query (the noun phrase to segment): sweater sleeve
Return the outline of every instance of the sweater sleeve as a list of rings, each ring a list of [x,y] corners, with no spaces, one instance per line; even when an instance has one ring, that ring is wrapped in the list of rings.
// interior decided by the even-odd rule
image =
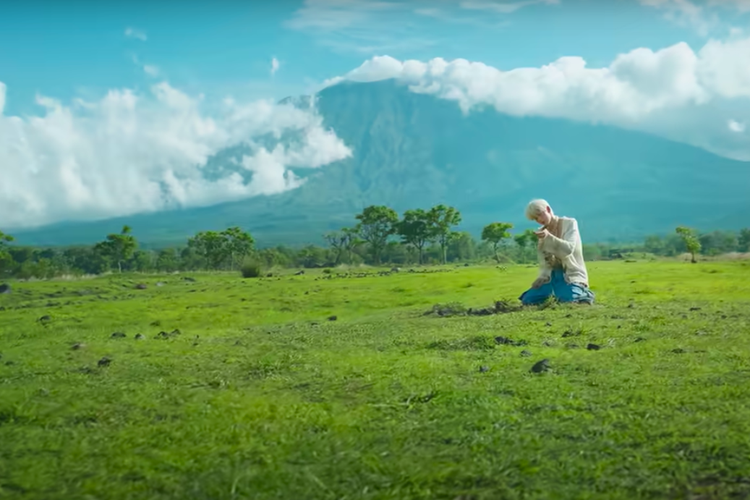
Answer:
[[[562,259],[572,254],[576,247],[580,242],[580,236],[576,219],[570,219],[566,221],[561,239],[550,234],[542,241],[541,249],[551,253]]]

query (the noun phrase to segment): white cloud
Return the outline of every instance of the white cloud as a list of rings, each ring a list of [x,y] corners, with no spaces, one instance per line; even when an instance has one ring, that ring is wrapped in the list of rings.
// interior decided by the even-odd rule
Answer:
[[[132,27],[128,27],[125,31],[125,36],[131,38],[138,39],[143,41],[147,41],[147,36],[145,32]]]
[[[145,64],[147,65],[143,65],[143,69],[146,74],[150,76],[155,77],[159,75],[160,73],[159,69],[157,66],[153,65]]]
[[[727,125],[730,131],[737,133],[741,133],[745,131],[746,127],[747,126],[743,123],[738,122],[734,120],[730,119]]]
[[[180,206],[203,206],[229,200],[285,191],[301,185],[288,168],[316,168],[347,157],[352,153],[334,133],[322,128],[322,119],[309,111],[262,101],[240,104],[229,98],[213,109],[202,96],[190,96],[163,82],[152,86],[149,94],[140,95],[130,90],[112,90],[95,103],[78,100],[67,106],[51,98],[39,96],[36,102],[45,109],[44,115],[33,117],[6,116],[1,113],[5,100],[5,85],[0,82],[0,163],[3,167],[3,181],[0,185],[0,226],[8,228],[38,225],[63,220],[105,218]],[[245,173],[253,172],[250,182],[243,181],[242,170],[228,173],[217,179],[205,175],[206,160],[221,149],[244,142],[248,144],[254,153],[241,161]],[[290,132],[300,139],[292,143],[278,144],[269,150],[259,146],[252,140],[267,133],[277,137]]]
[[[411,91],[456,101],[465,113],[476,107],[489,105],[503,113],[519,116],[529,115],[603,123],[651,132],[693,144],[735,158],[750,159],[750,146],[729,136],[726,126],[729,116],[719,116],[732,110],[750,119],[750,38],[722,41],[710,40],[697,54],[684,42],[655,51],[642,47],[617,56],[608,67],[589,68],[581,57],[564,57],[542,67],[502,71],[482,63],[458,59],[452,61],[436,58],[426,62],[414,60],[401,61],[388,56],[374,57],[343,76],[330,79],[323,86],[333,85],[342,81],[369,82],[392,78],[408,85]]]
[[[279,70],[280,64],[277,58],[273,56],[271,63],[271,68],[270,72],[272,76],[273,75]]]
[[[665,18],[680,25],[694,28],[701,36],[707,36],[718,29],[729,31],[734,29],[724,23],[720,14],[729,11],[734,14],[742,14],[750,12],[750,0],[708,0],[701,3],[691,0],[639,0],[639,4],[663,11]]]
[[[465,0],[460,3],[460,6],[465,9],[490,11],[501,14],[509,14],[525,7],[537,4],[545,4],[550,5],[555,4],[559,4],[561,0],[526,0],[507,2],[502,2],[487,0]]]

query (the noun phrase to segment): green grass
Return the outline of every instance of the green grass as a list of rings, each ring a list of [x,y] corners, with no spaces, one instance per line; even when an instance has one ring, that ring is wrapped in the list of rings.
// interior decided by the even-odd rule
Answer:
[[[560,305],[489,316],[436,317],[422,314],[436,303],[459,302],[470,307],[490,306],[496,299],[514,301],[536,275],[532,267],[446,267],[437,272],[413,273],[325,279],[322,272],[258,279],[206,274],[158,276],[112,276],[87,280],[12,283],[13,293],[0,296],[0,464],[0,498],[57,499],[263,499],[734,498],[750,495],[750,262],[681,263],[620,261],[589,264],[598,302],[594,307]],[[530,373],[531,366],[546,357],[552,369],[544,373]],[[527,343],[519,346],[496,344],[496,335]],[[103,356],[112,359],[108,366],[97,366]],[[600,344],[601,350],[586,350],[588,343]],[[160,331],[181,333],[158,339]]]

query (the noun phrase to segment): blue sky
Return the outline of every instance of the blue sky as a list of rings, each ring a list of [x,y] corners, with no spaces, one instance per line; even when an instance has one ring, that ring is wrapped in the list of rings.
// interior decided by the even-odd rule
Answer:
[[[227,93],[247,97],[281,97],[310,90],[312,84],[349,71],[373,55],[388,55],[398,59],[465,58],[503,69],[547,64],[565,55],[581,56],[592,66],[607,66],[616,55],[638,47],[661,48],[683,40],[698,48],[704,39],[693,24],[670,21],[664,11],[632,1],[565,1],[555,4],[532,4],[508,13],[457,7],[458,2],[416,1],[395,3],[393,8],[357,8],[369,2],[353,2],[345,9],[326,9],[337,2],[305,3],[285,0],[244,2],[219,0],[210,2],[130,1],[93,2],[80,0],[61,2],[31,0],[5,4],[0,22],[0,80],[7,85],[6,114],[35,112],[34,96],[39,93],[65,101],[77,95],[96,95],[117,87],[142,88],[155,80],[143,71],[143,65],[158,68],[160,76],[179,88],[214,95]],[[269,71],[273,56],[281,62],[273,78]]]
[[[315,110],[302,110],[273,104],[285,96],[308,93],[342,80],[369,82],[391,77],[410,84],[410,89],[457,102],[466,111],[489,104],[503,114],[560,118],[606,124],[648,132],[734,158],[750,160],[750,0],[545,0],[397,0],[157,1],[27,0],[3,5],[0,21],[0,228],[39,226],[63,220],[106,218],[179,206],[199,206],[296,189],[302,182],[291,174],[293,168],[323,168],[353,153],[334,131],[326,130]],[[229,169],[225,178],[207,179],[202,170],[210,156],[239,143],[250,144],[252,152],[234,168],[253,172],[249,177]],[[298,133],[302,142],[266,150],[254,138],[287,131]]]

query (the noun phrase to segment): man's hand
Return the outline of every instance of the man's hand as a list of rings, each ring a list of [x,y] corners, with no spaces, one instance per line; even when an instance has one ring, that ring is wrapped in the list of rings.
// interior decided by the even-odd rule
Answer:
[[[534,233],[538,238],[540,240],[542,240],[551,234],[549,232],[546,228],[542,228],[534,232]]]
[[[533,282],[531,286],[533,289],[537,289],[544,285],[546,281],[544,279],[540,277],[541,278],[538,278]]]

